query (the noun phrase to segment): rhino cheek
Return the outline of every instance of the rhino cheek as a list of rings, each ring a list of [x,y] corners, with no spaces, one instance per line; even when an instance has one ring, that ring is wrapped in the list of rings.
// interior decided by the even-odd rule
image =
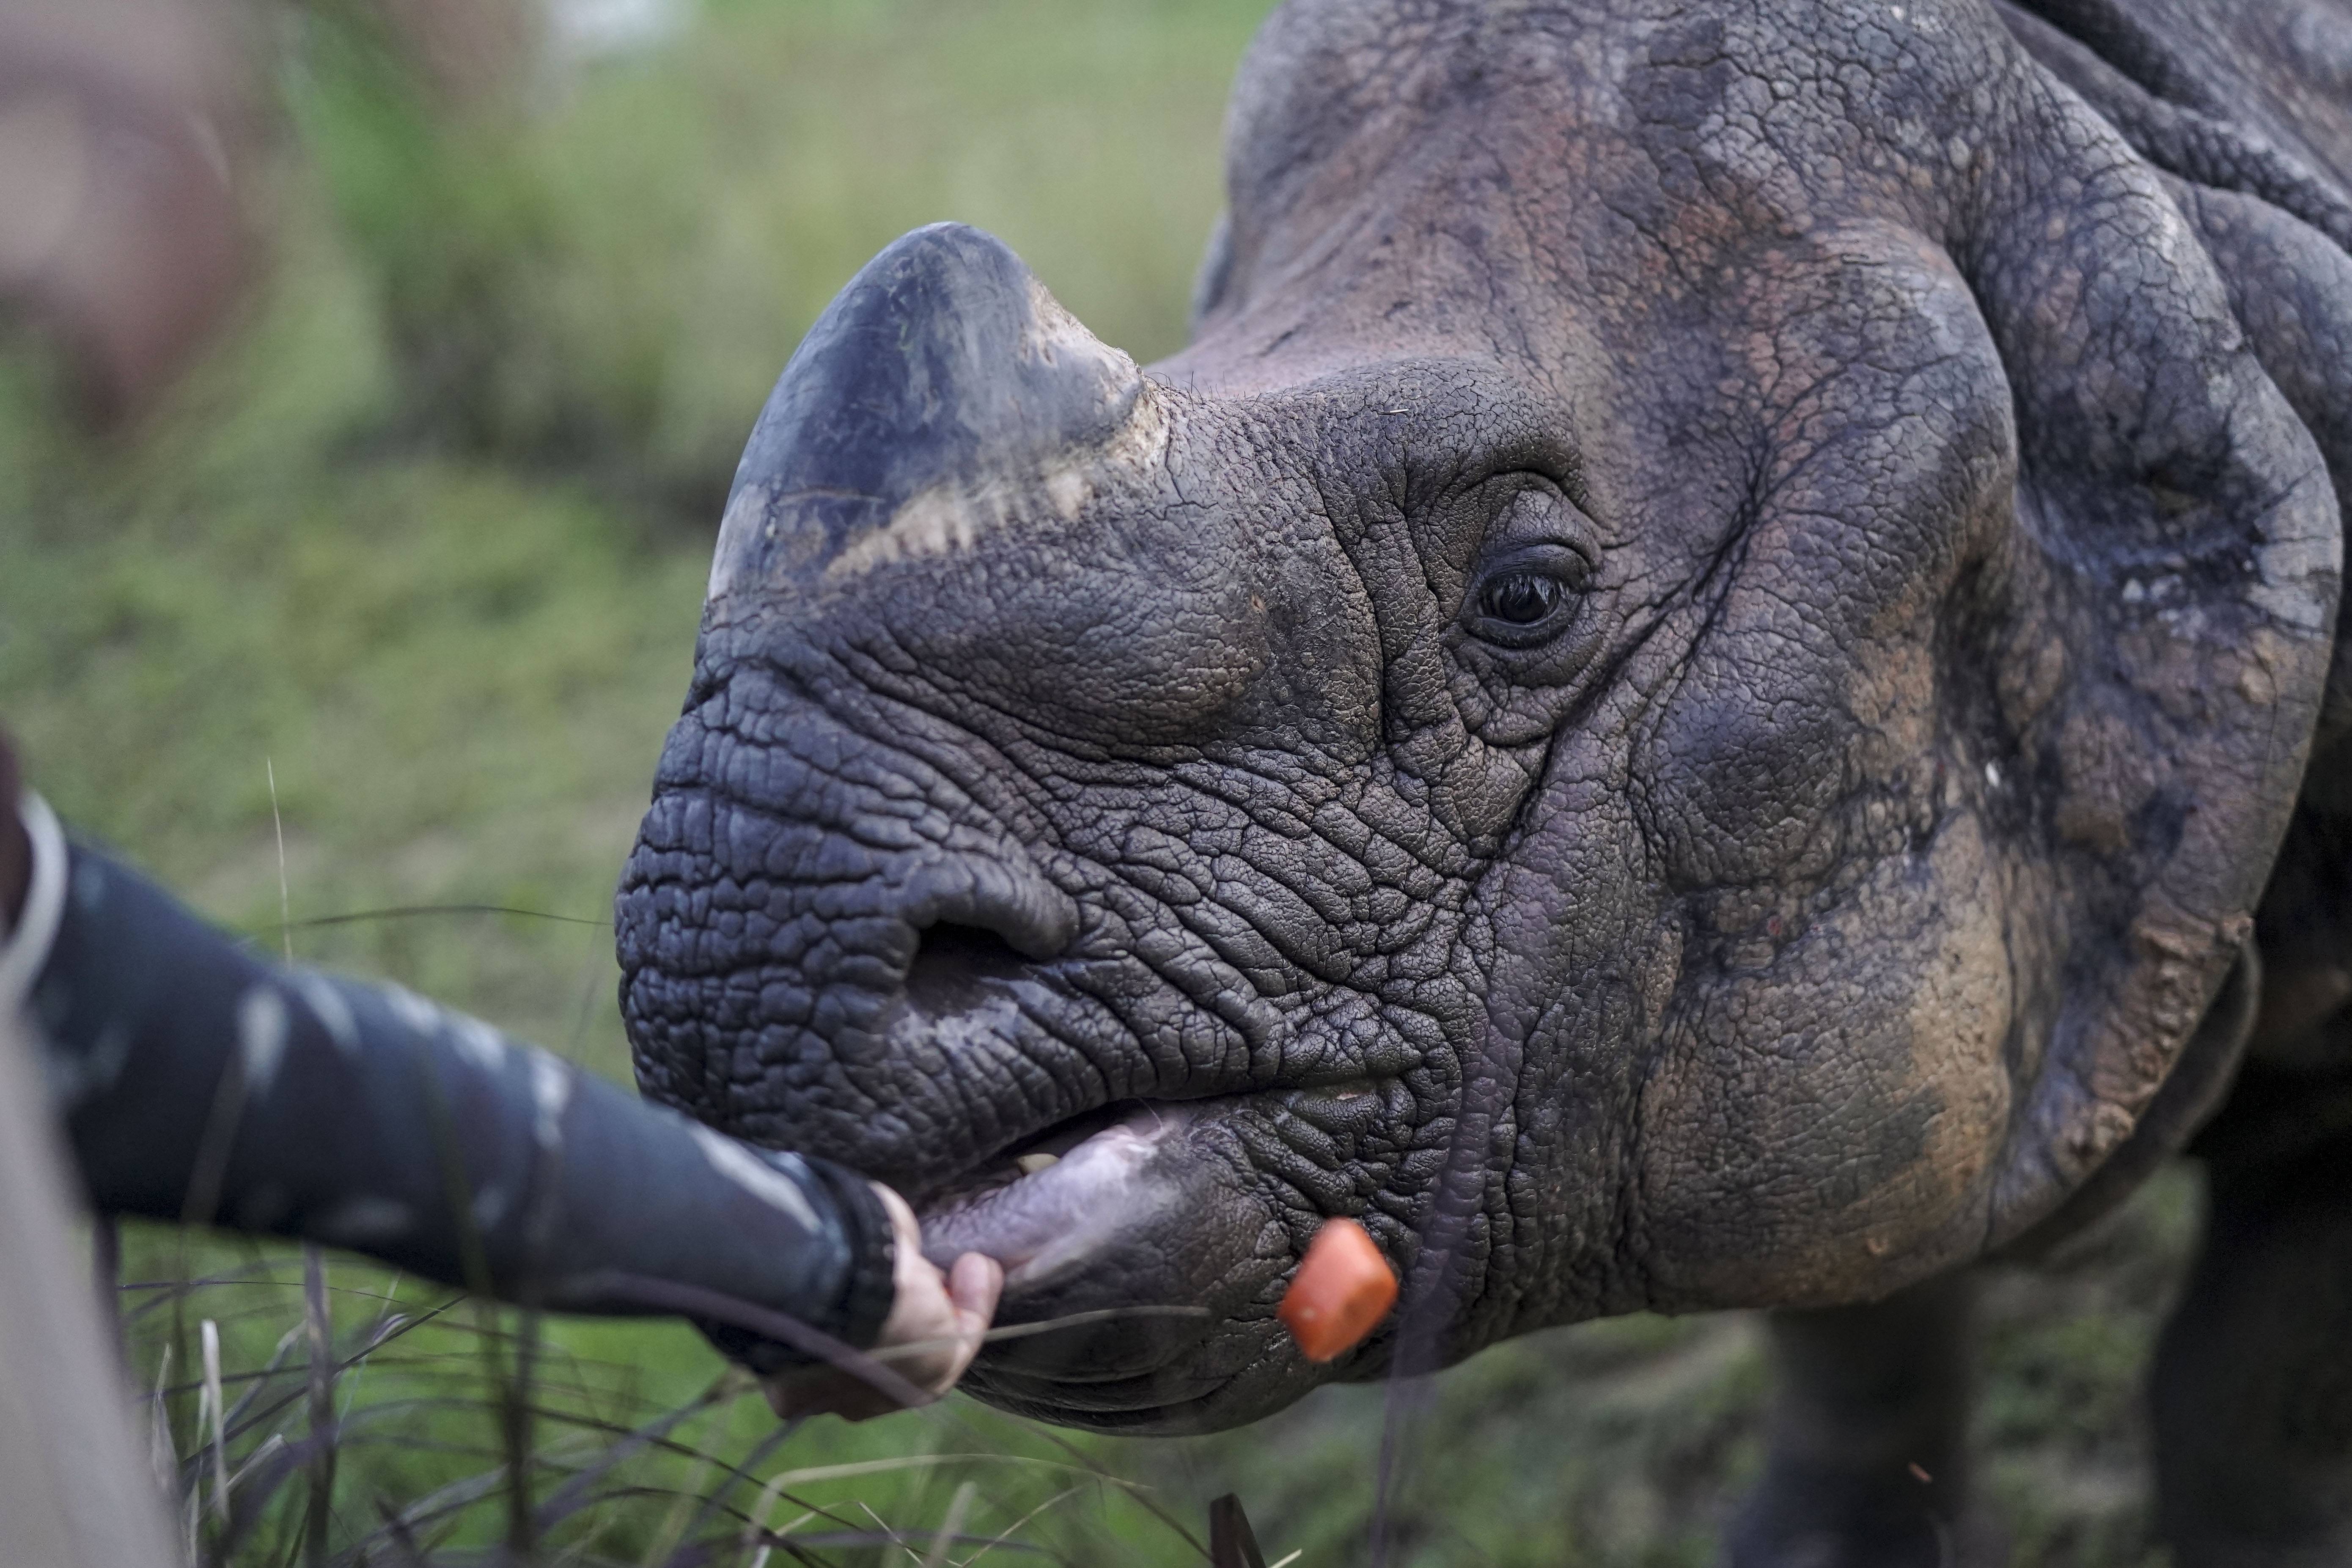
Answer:
[[[1987,1230],[1992,1173],[2010,1116],[2011,1085],[2006,1055],[2015,1002],[1993,855],[1974,816],[1956,814],[1922,854],[1881,859],[1834,910],[1753,971],[1723,973],[1685,989],[1661,1067],[1645,1087],[1641,1110],[1643,1243],[1658,1306],[1688,1310],[1747,1304],[1828,1304],[1888,1289],[1976,1253]]]
[[[1515,846],[1477,892],[1480,914],[1465,944],[1493,965],[1485,1000],[1484,1039],[1469,1049],[1465,1084],[1507,1087],[1507,1103],[1495,1107],[1494,1126],[1467,1128],[1488,1158],[1487,1247],[1461,1268],[1460,1354],[1512,1332],[1641,1308],[1645,1295],[1625,1230],[1630,1184],[1637,1171],[1639,1077],[1647,1054],[1635,1043],[1657,1039],[1683,958],[1680,923],[1659,887],[1652,856],[1630,801],[1616,723],[1605,721],[1562,740]],[[1459,1166],[1472,1152],[1459,1131],[1450,1156]]]

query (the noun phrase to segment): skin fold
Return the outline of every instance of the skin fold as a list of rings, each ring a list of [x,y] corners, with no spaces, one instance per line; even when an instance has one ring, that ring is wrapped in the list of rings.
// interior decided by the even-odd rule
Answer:
[[[1635,1310],[1784,1309],[1787,1386],[1765,1488],[1731,1547],[1739,1563],[1937,1563],[1957,1534],[1967,1265],[2048,1244],[2117,1199],[2203,1124],[2272,1146],[2227,1100],[2238,1074],[2338,1071],[2352,668],[2336,647],[2349,363],[2352,16],[2315,1],[2242,20],[2211,5],[1571,4],[1295,0],[1268,20],[1240,72],[1228,121],[1228,208],[1203,267],[1192,346],[1146,369],[1088,335],[999,242],[957,225],[916,231],[869,263],[808,335],[754,428],[722,525],[692,683],[617,901],[623,1002],[645,1090],[731,1133],[845,1161],[908,1194],[936,1258],[970,1247],[1006,1264],[1003,1322],[1122,1313],[992,1347],[967,1384],[1008,1408],[1110,1430],[1182,1431],[1251,1420],[1325,1381],[1442,1363],[1528,1330]],[[1298,1357],[1273,1313],[1317,1225],[1357,1216],[1407,1276],[1406,1310],[1328,1368]],[[1915,1432],[1949,1480],[1892,1485]]]

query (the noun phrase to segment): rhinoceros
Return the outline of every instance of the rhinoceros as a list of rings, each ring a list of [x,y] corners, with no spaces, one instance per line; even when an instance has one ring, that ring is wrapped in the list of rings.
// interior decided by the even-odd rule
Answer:
[[[1007,1264],[1006,1320],[1120,1314],[994,1347],[970,1378],[983,1399],[1049,1420],[1139,1434],[1247,1422],[1327,1382],[1446,1363],[1512,1334],[1614,1313],[1769,1308],[1781,1380],[1764,1482],[1729,1532],[1737,1563],[1934,1563],[1960,1521],[1968,1270],[2079,1231],[2196,1135],[2211,1161],[2212,1223],[2155,1374],[2160,1522],[2182,1566],[2347,1561],[2352,1521],[2352,656],[2337,645],[2341,501],[2352,452],[2352,12],[2325,0],[1292,0],[1263,25],[1228,114],[1227,205],[1202,264],[1190,346],[1146,368],[1090,335],[999,240],[952,224],[910,233],[860,270],[806,335],[756,421],[720,524],[691,683],[616,903],[623,1005],[643,1089],[732,1134],[844,1160],[913,1194],[937,1257],[978,1248]],[[1407,1279],[1404,1308],[1370,1342],[1324,1366],[1290,1346],[1276,1310],[1310,1236],[1331,1215],[1360,1218]]]

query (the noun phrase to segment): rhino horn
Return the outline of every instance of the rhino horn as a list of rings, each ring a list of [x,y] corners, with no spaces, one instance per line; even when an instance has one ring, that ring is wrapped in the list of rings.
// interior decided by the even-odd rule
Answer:
[[[1092,490],[1087,471],[1148,417],[1145,381],[1132,359],[1087,332],[1002,240],[971,226],[945,222],[916,230],[887,247],[854,278],[811,328],[767,400],[737,470],[721,526],[710,584],[711,596],[830,572],[836,575],[878,560],[971,545],[979,531],[1048,510],[1069,516]]]

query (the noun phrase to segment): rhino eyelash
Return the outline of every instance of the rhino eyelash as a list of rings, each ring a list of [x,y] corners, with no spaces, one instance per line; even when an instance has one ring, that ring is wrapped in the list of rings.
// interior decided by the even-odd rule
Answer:
[[[1501,574],[1488,583],[1482,591],[1482,615],[1487,619],[1518,627],[1535,627],[1550,620],[1560,609],[1570,590],[1558,577],[1537,572],[1516,572]]]
[[[1475,580],[1465,607],[1465,629],[1484,643],[1512,650],[1532,648],[1552,641],[1576,621],[1591,568],[1581,554],[1565,545],[1549,544],[1514,553],[1488,566]]]

